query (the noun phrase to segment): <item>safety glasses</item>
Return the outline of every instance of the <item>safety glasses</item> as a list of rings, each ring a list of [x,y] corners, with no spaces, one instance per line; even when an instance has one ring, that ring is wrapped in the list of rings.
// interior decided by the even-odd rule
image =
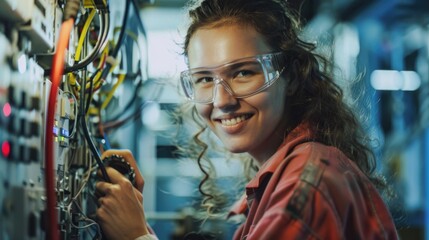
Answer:
[[[195,103],[209,104],[213,102],[215,94],[216,85],[221,84],[234,98],[244,98],[252,96],[263,91],[272,85],[280,76],[284,69],[282,65],[282,51],[276,53],[272,53],[253,56],[240,59],[221,65],[213,67],[202,67],[190,69],[182,72],[180,76],[181,85],[186,96],[189,100]]]

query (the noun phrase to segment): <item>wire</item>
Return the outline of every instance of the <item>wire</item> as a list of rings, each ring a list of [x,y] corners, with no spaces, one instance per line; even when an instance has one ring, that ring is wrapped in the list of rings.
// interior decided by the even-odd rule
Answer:
[[[81,193],[85,187],[87,183],[89,180],[91,173],[93,170],[94,169],[92,165],[93,164],[92,162],[92,158],[90,158],[89,167],[85,174],[84,173],[85,177],[85,178],[82,182],[80,189],[78,191],[72,199],[72,201],[76,200],[77,198]],[[71,206],[71,203],[70,204]]]
[[[89,29],[89,27],[94,17],[96,12],[95,8],[93,9],[92,9],[87,19],[86,20],[81,32],[76,50],[75,57],[75,61],[79,61],[80,59],[81,52],[84,42],[85,38],[87,37],[87,33]]]
[[[102,139],[104,139],[103,147],[104,149],[104,145],[105,145],[107,149],[111,149],[110,141],[109,141],[108,137],[105,133],[104,131],[104,127],[102,121],[100,120],[98,126],[99,128],[99,132],[102,137]],[[99,111],[98,113],[99,119],[101,119],[101,112]]]
[[[117,81],[113,87],[108,94],[105,101],[103,102],[101,106],[101,110],[105,109],[107,107],[111,100],[114,94],[114,93],[118,87],[118,86],[122,84],[125,79],[126,75],[127,74],[120,74]]]
[[[144,36],[146,36],[146,32],[144,27],[143,22],[140,16],[138,4],[136,0],[131,0],[133,4],[135,12],[135,14],[137,18],[139,24],[138,25],[138,26],[142,32]]]
[[[93,74],[90,79],[89,93],[89,97],[88,95],[85,108],[85,115],[87,114],[89,109],[90,105],[93,95],[93,91],[94,81],[93,79],[97,76],[100,71],[99,67]]]
[[[114,116],[105,121],[107,122],[106,123],[115,121],[121,117],[126,111],[130,109],[132,105],[137,99],[140,89],[143,85],[143,75],[140,67],[138,67],[138,69],[136,73],[130,73],[132,74],[127,73],[126,76],[127,79],[137,79],[137,77],[140,77],[138,81],[134,81],[135,85],[134,92],[130,100],[125,104],[124,111],[118,113]],[[138,43],[138,38],[135,34],[135,33],[128,30],[126,30],[126,35],[128,36],[136,43],[138,50],[139,53],[142,53],[142,46],[141,48],[139,41]],[[143,57],[141,54],[139,57],[138,63],[139,62],[137,66],[140,66],[140,61]],[[146,63],[146,73],[148,67]]]
[[[76,71],[85,67],[95,60],[98,55],[100,52],[100,50],[105,48],[108,41],[107,41],[110,24],[110,15],[107,11],[107,13],[103,13],[103,14],[100,20],[101,24],[101,29],[102,29],[99,35],[95,46],[94,47],[93,51],[89,54],[83,59],[76,64],[72,66],[65,69],[64,70],[65,73]]]
[[[129,15],[129,9],[131,4],[131,0],[127,0],[125,4],[124,18],[123,19],[122,23],[122,27],[121,31],[119,35],[118,41],[113,50],[112,53],[113,58],[116,58],[123,43],[125,36],[125,29],[126,31]],[[105,69],[103,70],[101,78],[103,79],[107,79],[106,78],[112,68],[112,64],[111,64],[108,62]]]
[[[91,137],[89,132],[85,117],[86,113],[84,112],[85,110],[85,88],[81,88],[80,105],[81,109],[80,114],[80,119],[81,127],[83,131],[85,138],[89,146],[93,156],[95,159],[99,167],[103,177],[106,182],[111,182],[104,165],[102,161],[99,153],[96,147],[94,142]],[[82,85],[85,86],[86,84],[86,75],[85,77],[86,72],[84,70],[84,76],[82,79]]]
[[[126,31],[129,15],[130,4],[131,4],[130,0],[126,0],[126,4],[124,14],[124,18],[123,18],[121,31],[119,35],[118,41],[115,47],[112,52],[112,56],[115,57],[117,56],[122,45],[125,37],[125,29]]]
[[[46,123],[46,131],[45,135],[46,139],[45,150],[46,157],[45,166],[45,178],[47,202],[47,207],[48,223],[45,225],[49,226],[47,231],[46,238],[50,240],[57,240],[59,237],[57,230],[58,226],[56,208],[55,181],[54,162],[54,141],[53,132],[56,103],[59,86],[64,68],[64,62],[65,52],[69,41],[69,37],[74,25],[74,18],[70,18],[63,22],[61,26],[56,52],[53,57],[52,68],[50,74],[50,78],[52,82],[49,95]]]
[[[117,128],[122,126],[131,120],[135,120],[139,118],[145,106],[152,101],[147,101],[142,104],[130,115],[120,120],[114,122],[110,122],[103,125],[105,126],[103,126],[106,132],[114,128]]]

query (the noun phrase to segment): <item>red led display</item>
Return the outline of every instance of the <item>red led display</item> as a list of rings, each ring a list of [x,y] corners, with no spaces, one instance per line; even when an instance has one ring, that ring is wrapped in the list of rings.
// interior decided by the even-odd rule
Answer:
[[[11,105],[8,103],[6,103],[3,107],[3,113],[5,117],[9,117],[12,111]]]
[[[8,141],[4,141],[1,146],[2,155],[6,158],[8,158],[10,154],[11,147],[9,142]]]

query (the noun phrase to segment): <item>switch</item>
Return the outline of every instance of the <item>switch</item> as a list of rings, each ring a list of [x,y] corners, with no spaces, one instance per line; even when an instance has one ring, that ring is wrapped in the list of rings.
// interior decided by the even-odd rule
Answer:
[[[60,138],[59,136],[59,143],[61,147],[67,147],[69,146],[68,142],[66,138],[61,136]]]
[[[30,106],[30,110],[34,110],[39,111],[41,110],[41,100],[40,96],[33,96],[31,97]]]
[[[25,91],[21,91],[20,98],[21,98],[20,101],[20,108],[25,109],[27,108],[26,103],[26,97],[27,95]]]
[[[13,134],[16,133],[15,128],[15,124],[16,126],[15,121],[16,117],[15,114],[11,114],[9,117],[7,124],[7,130],[8,132]]]
[[[69,137],[69,131],[68,130],[64,128],[60,128],[61,136],[63,136],[67,138]]]
[[[8,89],[8,99],[9,103],[13,106],[15,106],[16,101],[15,101],[14,97],[15,87],[11,85],[10,85]]]
[[[29,137],[33,137],[33,136],[37,137],[40,136],[40,124],[36,121],[31,121],[33,122],[29,122],[29,128],[28,126],[29,133]]]
[[[21,144],[20,144],[18,148],[19,148],[18,159],[19,161],[23,162],[27,162],[25,158],[25,146]]]
[[[39,160],[39,149],[35,147],[29,147],[28,151],[29,153],[29,160],[33,162],[39,162],[40,158]]]
[[[28,235],[29,238],[33,238],[37,237],[37,229],[38,223],[37,225],[38,219],[37,215],[33,212],[30,212],[29,216],[28,217],[28,223],[27,225],[28,227],[27,231]]]
[[[27,135],[26,126],[26,119],[22,117],[20,117],[19,122],[19,126],[16,132],[20,135],[25,136]]]

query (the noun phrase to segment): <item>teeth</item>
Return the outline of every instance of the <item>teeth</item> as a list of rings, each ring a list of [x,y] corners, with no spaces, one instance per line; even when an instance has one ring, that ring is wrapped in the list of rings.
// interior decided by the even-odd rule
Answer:
[[[240,116],[233,118],[229,119],[225,119],[221,120],[221,124],[225,126],[230,126],[235,125],[245,120],[246,120],[246,116],[242,115],[244,116]]]

